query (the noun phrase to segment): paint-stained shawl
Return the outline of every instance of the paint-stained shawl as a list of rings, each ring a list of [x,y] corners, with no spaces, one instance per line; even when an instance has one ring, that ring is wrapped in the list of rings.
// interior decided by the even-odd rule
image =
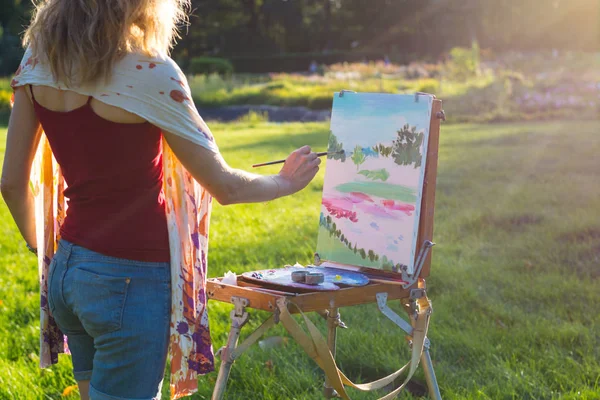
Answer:
[[[197,375],[213,371],[214,363],[208,324],[205,290],[207,267],[208,233],[212,197],[192,178],[163,139],[164,186],[170,246],[172,289],[169,359],[171,366],[171,398],[175,399],[197,391]],[[167,55],[148,57],[130,54],[116,64],[111,82],[106,85],[92,85],[69,89],[136,114],[158,127],[217,153],[218,149],[209,129],[195,109],[185,75]],[[47,280],[49,264],[57,248],[60,228],[66,212],[66,203],[63,193],[66,186],[45,135],[42,136],[32,168],[31,181],[35,199],[35,211],[38,252],[39,277],[41,293],[41,336],[40,365],[45,367],[57,362],[59,353],[65,350],[65,339],[50,313],[47,302]],[[66,90],[64,83],[54,81],[48,67],[33,57],[28,49],[11,84],[13,88],[24,85],[42,85]]]

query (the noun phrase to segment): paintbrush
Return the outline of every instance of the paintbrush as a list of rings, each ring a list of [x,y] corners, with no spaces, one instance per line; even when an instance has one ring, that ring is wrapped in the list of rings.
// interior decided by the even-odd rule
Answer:
[[[252,165],[253,168],[258,167],[283,163],[287,160],[283,159],[279,160],[262,163]],[[320,152],[316,153],[318,157],[330,155],[340,154],[344,153],[344,149],[336,152]]]
[[[397,285],[404,286],[408,283],[400,280],[396,280],[377,278],[373,278],[369,277],[369,282],[371,282],[380,284],[384,284]]]

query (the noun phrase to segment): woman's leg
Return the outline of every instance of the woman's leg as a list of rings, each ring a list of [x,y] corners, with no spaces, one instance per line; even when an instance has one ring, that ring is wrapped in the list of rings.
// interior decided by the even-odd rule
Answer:
[[[93,359],[96,351],[94,345],[94,339],[87,333],[78,317],[74,314],[73,309],[65,300],[65,295],[64,290],[68,289],[64,284],[65,278],[69,270],[69,261],[71,253],[72,245],[67,242],[61,241],[50,266],[48,281],[48,302],[51,313],[57,324],[63,333],[67,336],[69,349],[72,357],[73,371],[74,377],[77,382],[82,399],[88,399],[89,381],[91,379],[93,366]]]
[[[89,388],[90,382],[89,380],[86,380],[82,381],[77,381],[77,383],[79,390],[81,400],[90,400],[89,395]]]

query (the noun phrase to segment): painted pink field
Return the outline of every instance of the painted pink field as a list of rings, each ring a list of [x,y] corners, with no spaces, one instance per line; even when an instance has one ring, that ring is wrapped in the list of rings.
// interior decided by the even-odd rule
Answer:
[[[340,193],[335,197],[328,198],[323,197],[322,203],[330,214],[338,218],[347,218],[353,222],[358,222],[355,209],[370,215],[393,219],[397,219],[402,216],[395,212],[399,211],[407,216],[411,216],[415,209],[415,205],[400,202],[394,200],[382,199],[375,197],[371,197],[363,193],[356,192],[352,192],[347,194]]]
[[[361,192],[353,192],[345,193],[335,190],[337,186],[351,182],[375,182],[383,184],[406,185],[412,183],[415,191],[414,182],[419,180],[419,170],[412,167],[400,167],[388,158],[369,159],[360,165],[359,170],[389,168],[390,176],[385,182],[369,179],[357,173],[355,165],[349,159],[344,163],[338,160],[328,159],[321,210],[325,217],[329,216],[348,241],[360,248],[374,251],[380,258],[384,256],[395,263],[410,265],[414,221],[416,208],[414,204],[392,199],[384,198]]]

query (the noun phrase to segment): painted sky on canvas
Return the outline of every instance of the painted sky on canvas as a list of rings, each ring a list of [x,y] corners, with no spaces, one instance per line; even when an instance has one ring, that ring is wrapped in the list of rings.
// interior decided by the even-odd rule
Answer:
[[[369,147],[376,143],[384,141],[390,142],[394,137],[393,133],[400,129],[407,122],[416,126],[417,130],[428,129],[430,121],[428,111],[432,108],[427,97],[420,96],[420,102],[415,102],[415,95],[404,95],[369,93],[344,93],[344,97],[334,96],[331,124],[331,129],[338,138],[344,145],[345,150],[351,151],[357,143],[363,147]]]

